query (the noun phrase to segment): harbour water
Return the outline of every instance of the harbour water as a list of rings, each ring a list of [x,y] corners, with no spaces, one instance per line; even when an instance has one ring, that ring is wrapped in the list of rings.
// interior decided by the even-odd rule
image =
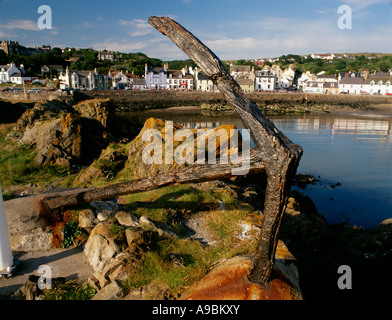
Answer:
[[[294,142],[302,146],[304,153],[297,172],[314,176],[318,181],[312,185],[308,185],[305,190],[294,187],[299,191],[310,197],[314,202],[319,212],[331,223],[349,222],[350,224],[367,228],[372,228],[384,220],[392,217],[392,118],[384,117],[358,116],[335,114],[293,114],[278,116],[268,116],[280,130]],[[197,108],[176,108],[168,110],[158,110],[128,114],[127,117],[137,118],[141,124],[149,117],[160,118],[164,120],[171,120],[187,128],[211,128],[224,124],[233,124],[240,128],[244,127],[241,121],[233,112],[215,113],[205,113]]]

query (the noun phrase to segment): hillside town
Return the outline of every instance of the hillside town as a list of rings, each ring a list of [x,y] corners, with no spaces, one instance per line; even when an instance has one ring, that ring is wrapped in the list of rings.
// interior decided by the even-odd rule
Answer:
[[[73,68],[83,56],[83,54],[75,54],[66,60],[67,65],[51,64],[40,66],[40,74],[31,75],[29,66],[12,62],[4,65],[0,65],[0,82],[2,90],[21,90],[17,85],[38,84],[62,91],[87,90],[179,90],[218,91],[213,82],[200,72],[197,66],[185,66],[178,70],[169,68],[169,64],[164,62],[163,66],[152,66],[146,62],[144,66],[144,73],[126,70],[114,66],[105,72],[96,68],[92,70],[81,70]],[[282,69],[280,64],[281,58],[269,58],[256,60],[241,64],[229,63],[225,66],[230,69],[230,74],[238,83],[245,92],[296,92],[334,94],[377,95],[392,95],[392,68],[386,72],[366,69],[359,72],[349,71],[332,74],[323,70],[316,73],[309,71],[302,72],[296,69],[293,63]],[[43,54],[51,51],[51,47],[24,48],[17,42],[2,40],[0,52],[8,56],[17,55],[27,56]],[[351,55],[319,54],[312,54],[300,57],[304,59],[321,60],[330,62],[342,59],[357,59]],[[122,61],[123,54],[106,51],[93,52],[97,61],[104,63]],[[379,56],[369,55],[366,59],[380,59]],[[288,62],[294,62],[295,58],[290,58]],[[67,49],[63,49],[60,53],[64,53]]]

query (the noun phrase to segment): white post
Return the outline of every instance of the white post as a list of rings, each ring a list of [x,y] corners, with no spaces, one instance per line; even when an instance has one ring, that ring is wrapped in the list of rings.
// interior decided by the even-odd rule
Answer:
[[[6,218],[1,187],[1,184],[0,187],[0,271],[5,270],[9,270],[13,265],[13,258],[10,245],[8,229]]]

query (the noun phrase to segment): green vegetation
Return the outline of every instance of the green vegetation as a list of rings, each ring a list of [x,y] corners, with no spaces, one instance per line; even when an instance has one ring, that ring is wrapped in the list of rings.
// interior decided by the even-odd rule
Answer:
[[[179,296],[184,288],[201,279],[208,271],[212,263],[221,259],[227,259],[242,254],[250,254],[254,251],[255,237],[251,240],[238,241],[237,237],[240,232],[239,221],[249,221],[250,217],[249,211],[241,208],[235,196],[209,189],[204,190],[188,185],[182,186],[173,186],[133,195],[124,196],[123,201],[127,203],[126,208],[139,216],[146,215],[153,219],[169,224],[173,230],[180,234],[180,239],[163,239],[152,244],[149,251],[144,254],[143,261],[132,270],[124,284],[126,289],[131,290],[150,284],[168,288],[168,297],[175,298]],[[179,228],[183,218],[190,218],[195,214],[201,215],[206,224],[206,229],[216,240],[213,246],[205,246],[199,242],[184,238],[185,230],[180,233],[175,228]],[[231,210],[216,210],[218,200]]]
[[[302,72],[310,71],[312,73],[317,74],[317,73],[325,70],[326,74],[333,75],[342,72],[360,72],[367,69],[373,71],[386,72],[392,68],[392,55],[386,55],[376,58],[368,59],[365,55],[355,55],[354,59],[345,58],[329,60],[318,59],[314,59],[310,57],[305,58],[298,55],[282,55],[276,63],[284,70],[291,64],[299,71]]]
[[[34,76],[40,76],[42,65],[62,65],[64,68],[68,66],[72,70],[93,70],[96,68],[99,73],[105,74],[112,70],[120,70],[132,72],[136,75],[140,76],[144,75],[146,62],[151,67],[162,67],[165,62],[159,59],[149,57],[145,54],[140,52],[136,53],[128,53],[114,52],[115,61],[98,61],[98,51],[91,48],[83,49],[65,48],[64,52],[59,48],[55,47],[51,51],[39,54],[35,54],[30,56],[14,55],[7,56],[3,51],[0,51],[0,64],[6,64],[14,61],[17,65],[24,64],[25,68],[29,75]],[[367,69],[374,71],[386,72],[392,68],[392,55],[388,54],[378,54],[360,53],[351,55],[352,59],[346,58],[330,60],[314,59],[294,54],[282,55],[277,62],[272,63],[279,65],[282,69],[286,69],[291,64],[300,72],[309,71],[313,73],[317,73],[321,71],[326,71],[326,74],[335,74],[339,72],[359,72]],[[169,69],[179,70],[185,67],[197,67],[191,58],[187,60],[179,60],[167,61]],[[225,68],[229,71],[229,64],[246,65],[254,66],[255,70],[259,70],[263,67],[249,60],[241,59],[239,60],[230,60],[224,61]],[[55,70],[51,70],[47,76],[57,76],[58,72]],[[269,62],[265,62],[265,65],[273,65]]]
[[[140,76],[144,75],[145,66],[146,62],[149,66],[156,67],[164,66],[162,60],[158,59],[150,58],[146,55],[142,53],[115,53],[116,58],[115,61],[98,61],[98,52],[91,48],[83,49],[65,48],[63,53],[60,48],[53,48],[52,51],[39,54],[35,54],[30,56],[14,55],[7,56],[3,51],[0,51],[0,64],[5,64],[13,62],[18,66],[22,63],[30,76],[41,76],[41,67],[44,65],[60,65],[66,68],[67,66],[72,70],[93,70],[97,67],[97,71],[104,74],[109,72],[109,70],[122,70],[132,72]],[[49,76],[57,76],[58,72],[55,70],[51,70]]]
[[[78,227],[78,221],[79,220],[75,219],[65,224],[63,230],[64,237],[62,242],[61,245],[62,248],[67,248],[73,245],[75,240],[77,236],[82,234],[82,230]]]
[[[96,294],[96,290],[92,288],[89,284],[85,283],[81,284],[74,280],[69,280],[67,281],[54,283],[52,289],[45,292],[43,300],[89,300]]]
[[[178,60],[168,61],[168,68],[174,70],[181,70],[182,68],[189,67],[195,68],[197,66],[193,60],[191,59],[187,59],[189,60]]]
[[[0,125],[0,179],[3,191],[7,194],[7,190],[13,187],[30,183],[34,183],[38,185],[46,185],[59,179],[63,180],[72,173],[69,168],[53,165],[41,166],[37,164],[35,160],[36,154],[35,149],[35,145],[20,144],[11,136],[18,136],[18,132],[13,131],[13,124],[7,125]]]

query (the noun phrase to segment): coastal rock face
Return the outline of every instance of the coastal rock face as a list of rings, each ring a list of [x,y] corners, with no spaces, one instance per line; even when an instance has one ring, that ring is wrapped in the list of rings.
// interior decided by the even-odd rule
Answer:
[[[113,125],[114,117],[114,108],[111,103],[110,99],[93,99],[91,100],[87,100],[79,103],[73,106],[74,110],[83,117],[94,119],[100,122],[105,129]]]
[[[239,256],[231,259],[222,261],[216,266],[201,280],[184,292],[181,297],[181,300],[302,300],[303,298],[300,289],[294,285],[290,278],[292,275],[291,273],[288,277],[286,269],[280,268],[280,265],[276,265],[273,271],[273,277],[266,287],[261,286],[250,282],[246,279],[247,273],[251,265],[251,257],[247,256]]]
[[[19,130],[24,131],[28,126],[32,126],[36,121],[43,121],[56,119],[73,111],[71,103],[67,103],[57,100],[50,100],[52,101],[37,102],[32,109],[27,110],[18,120],[16,125],[16,129]]]
[[[64,166],[79,165],[90,165],[94,160],[98,158],[102,150],[107,144],[108,135],[106,129],[112,127],[114,116],[114,110],[109,99],[93,99],[74,105],[71,101],[67,103],[58,100],[48,101],[41,103],[36,103],[33,108],[26,111],[19,119],[16,125],[16,130],[24,132],[22,142],[29,144],[37,143],[37,162],[42,165],[55,164]]]
[[[36,121],[32,127],[27,127],[22,140],[23,143],[31,144],[36,143],[37,157],[36,159],[38,163],[43,165],[52,164],[56,164],[66,166],[77,164],[90,164],[96,156],[98,157],[102,147],[103,129],[101,124],[96,120],[85,118],[72,114],[68,114],[58,119],[47,121]]]

